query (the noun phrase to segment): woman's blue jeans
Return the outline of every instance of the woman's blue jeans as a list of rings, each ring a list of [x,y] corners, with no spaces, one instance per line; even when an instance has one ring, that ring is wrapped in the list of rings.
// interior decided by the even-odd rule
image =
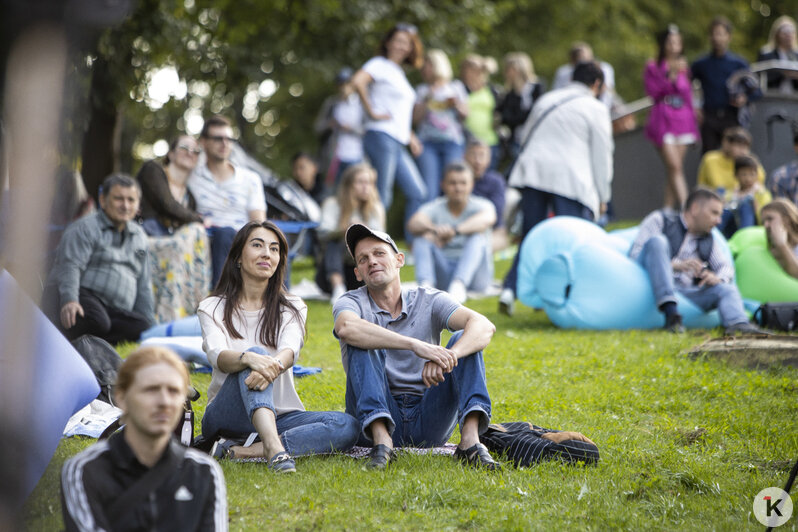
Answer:
[[[328,453],[348,450],[356,443],[360,430],[359,422],[347,413],[328,411],[315,412],[307,411],[291,411],[276,416],[277,431],[286,450],[292,456]],[[218,393],[206,408],[202,421],[202,435],[210,439],[220,436],[243,436],[256,431],[251,420],[256,408],[268,408],[274,412],[273,395],[273,383],[264,390],[252,390],[244,383],[251,370],[247,369],[240,372],[228,375]],[[258,345],[247,350],[269,357],[266,350]]]
[[[405,216],[404,220],[405,224],[427,197],[427,188],[411,156],[404,145],[389,135],[380,131],[369,130],[365,133],[363,141],[364,150],[377,173],[377,187],[384,206],[387,212],[392,204],[394,181],[398,183],[406,197]]]
[[[416,159],[419,169],[427,188],[427,194],[426,201],[430,201],[441,195],[441,184],[446,166],[451,163],[462,159],[464,152],[464,145],[449,141],[423,141],[424,150]]]

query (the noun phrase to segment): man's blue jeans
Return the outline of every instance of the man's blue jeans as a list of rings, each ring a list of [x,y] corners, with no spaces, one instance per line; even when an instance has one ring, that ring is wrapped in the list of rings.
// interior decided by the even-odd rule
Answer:
[[[427,189],[413,159],[404,145],[389,135],[380,131],[367,130],[363,140],[364,149],[370,161],[377,173],[377,186],[380,197],[387,213],[392,203],[394,182],[396,180],[406,196],[405,224],[427,196]]]
[[[328,412],[292,411],[276,416],[277,431],[286,450],[293,456],[345,451],[351,448],[357,440],[360,430],[359,424],[355,418],[343,412]],[[252,370],[247,369],[240,372],[229,375],[213,400],[206,408],[202,421],[202,434],[207,438],[214,438],[220,435],[239,435],[243,436],[256,431],[251,420],[256,408],[268,408],[274,411],[272,383],[264,390],[250,390],[244,381]],[[246,350],[269,357],[266,350],[258,346]]]
[[[539,223],[547,218],[550,208],[556,216],[573,216],[593,221],[593,213],[589,208],[577,201],[557,194],[542,191],[525,186],[521,191],[522,196],[520,204],[523,219],[522,230],[524,237]],[[518,268],[518,263],[520,259],[520,253],[517,253],[511,266],[504,280],[503,287],[516,291]]]
[[[432,447],[444,444],[451,436],[457,423],[462,427],[465,417],[472,412],[479,412],[479,433],[485,431],[490,421],[491,403],[487,390],[483,357],[481,351],[459,359],[458,364],[451,373],[445,374],[444,382],[427,389],[423,395],[409,394],[392,395],[385,371],[385,350],[366,350],[347,345],[348,355],[346,402],[346,411],[357,418],[362,428],[359,443],[366,446],[373,444],[367,427],[378,418],[385,421],[392,436],[394,446]],[[448,347],[452,346],[461,335],[461,330],[451,337]]]
[[[648,272],[654,294],[656,303],[659,307],[665,303],[677,301],[675,294],[676,289],[671,261],[671,254],[670,245],[665,235],[655,235],[646,241],[636,261]],[[714,286],[705,286],[679,287],[678,291],[700,308],[705,311],[718,308],[722,324],[727,327],[731,325],[748,322],[739,291],[734,283],[720,283]]]
[[[451,163],[462,159],[464,152],[464,145],[451,141],[423,141],[423,151],[416,159],[420,173],[426,185],[427,191],[426,201],[430,201],[441,195],[441,183],[446,166]]]
[[[490,285],[493,275],[492,260],[490,244],[484,233],[475,233],[468,236],[464,247],[458,259],[448,258],[436,244],[424,237],[417,237],[413,242],[413,255],[415,260],[416,278],[419,283],[429,283],[439,289],[446,291],[453,280],[458,280],[464,283],[467,289],[483,293]]]
[[[232,227],[226,227],[212,226],[205,229],[210,240],[212,271],[211,289],[215,287],[221,275],[223,267],[235,236],[238,231]]]

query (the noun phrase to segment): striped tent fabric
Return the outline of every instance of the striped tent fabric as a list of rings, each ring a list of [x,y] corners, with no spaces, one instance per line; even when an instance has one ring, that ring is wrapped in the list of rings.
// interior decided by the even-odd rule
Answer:
[[[540,427],[527,422],[510,422],[499,424],[491,424],[486,431],[480,437],[480,441],[491,451],[504,456],[518,467],[526,467],[534,465],[542,460],[558,459],[568,463],[583,462],[587,464],[596,464],[599,459],[599,452],[597,446],[583,441],[567,440],[560,443],[556,443],[542,437],[543,434],[557,431]]]

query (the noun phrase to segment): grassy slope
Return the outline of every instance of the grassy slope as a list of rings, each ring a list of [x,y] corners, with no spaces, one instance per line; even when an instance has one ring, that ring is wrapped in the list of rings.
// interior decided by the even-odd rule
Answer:
[[[764,487],[784,485],[790,460],[798,458],[798,370],[786,368],[752,371],[732,368],[714,360],[693,360],[682,353],[714,332],[676,336],[656,331],[602,332],[566,331],[553,328],[543,313],[521,306],[513,320],[497,314],[495,297],[468,304],[494,321],[499,329],[486,353],[487,374],[496,421],[528,420],[544,426],[585,432],[598,444],[603,457],[598,467],[572,467],[550,462],[525,471],[508,468],[495,476],[467,470],[443,457],[404,456],[385,473],[362,472],[359,463],[344,457],[299,459],[297,476],[276,478],[257,464],[223,464],[227,481],[231,530],[278,529],[547,529],[554,526],[572,529],[712,529],[723,530],[762,529],[750,513],[753,496]],[[301,363],[325,368],[322,374],[298,380],[299,393],[308,409],[343,409],[344,383],[329,305],[310,301],[308,336]],[[62,440],[49,468],[24,509],[29,530],[57,530],[61,526],[57,471],[65,459],[90,443],[87,439]],[[194,384],[204,392],[209,382],[208,375],[193,375]],[[299,264],[294,278],[308,274],[306,265]],[[781,530],[798,530],[796,517]],[[413,278],[409,267],[402,278]],[[196,407],[201,414],[204,398]]]

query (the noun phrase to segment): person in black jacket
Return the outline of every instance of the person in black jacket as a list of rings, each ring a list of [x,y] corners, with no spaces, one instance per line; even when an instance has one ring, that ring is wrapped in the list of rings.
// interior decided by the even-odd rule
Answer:
[[[151,530],[208,531],[227,531],[228,523],[225,482],[221,469],[212,458],[195,450],[182,447],[171,435],[184,411],[183,406],[189,384],[189,376],[184,363],[170,350],[160,347],[144,347],[131,354],[119,368],[115,398],[123,413],[124,429],[69,459],[63,466],[61,478],[62,509],[65,528],[69,531],[111,530],[116,531]]]

